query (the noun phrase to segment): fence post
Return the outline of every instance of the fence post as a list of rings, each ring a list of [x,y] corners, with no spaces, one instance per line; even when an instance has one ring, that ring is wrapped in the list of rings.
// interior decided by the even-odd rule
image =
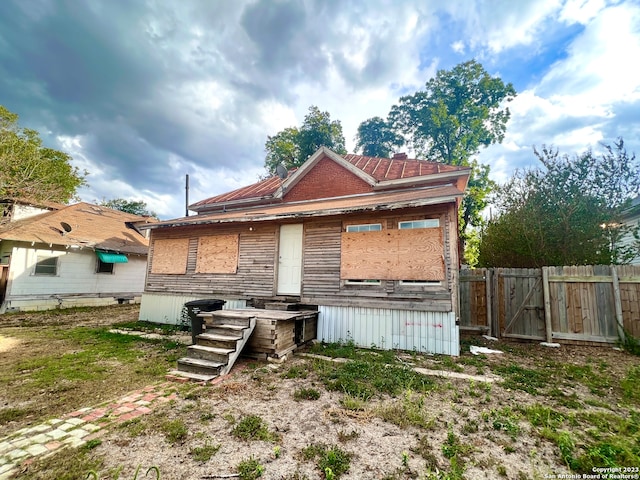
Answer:
[[[492,270],[489,268],[485,268],[485,288],[486,300],[487,324],[489,328],[488,333],[489,336],[495,336],[493,332],[492,306],[492,301],[491,282]]]
[[[544,302],[545,328],[546,335],[546,339],[547,343],[552,343],[553,338],[552,333],[551,309],[548,267],[542,267],[543,294]]]
[[[615,265],[611,265],[611,272],[613,288],[615,309],[615,313],[618,333],[620,339],[624,344],[625,338],[622,307],[621,295],[617,270]]]

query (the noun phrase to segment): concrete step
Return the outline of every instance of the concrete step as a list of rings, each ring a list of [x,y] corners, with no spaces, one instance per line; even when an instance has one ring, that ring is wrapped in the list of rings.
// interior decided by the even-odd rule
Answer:
[[[178,370],[179,371],[196,374],[213,376],[214,377],[219,375],[221,370],[225,365],[225,363],[190,357],[184,357],[177,360]]]
[[[215,347],[218,348],[235,349],[239,340],[242,340],[243,336],[238,334],[236,330],[232,330],[230,334],[214,333],[205,333],[197,336],[197,344],[203,346]]]
[[[219,362],[225,364],[228,362],[228,356],[235,351],[235,348],[222,348],[197,345],[191,345],[187,347],[187,354],[190,358],[206,360],[213,362]]]
[[[186,378],[193,381],[200,382],[207,382],[212,380],[218,377],[220,375],[212,375],[193,373],[185,371],[177,370],[171,370],[168,375],[179,377]]]

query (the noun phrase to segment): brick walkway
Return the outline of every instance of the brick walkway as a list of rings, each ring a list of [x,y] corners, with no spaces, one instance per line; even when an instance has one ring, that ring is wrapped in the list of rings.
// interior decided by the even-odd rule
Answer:
[[[6,437],[0,439],[0,480],[9,479],[21,465],[38,457],[45,456],[67,446],[77,447],[96,437],[100,430],[112,424],[127,421],[151,412],[152,408],[177,398],[174,391],[176,386],[172,381],[146,387],[130,393],[116,401],[104,403],[95,407],[84,408],[35,426],[21,429]]]

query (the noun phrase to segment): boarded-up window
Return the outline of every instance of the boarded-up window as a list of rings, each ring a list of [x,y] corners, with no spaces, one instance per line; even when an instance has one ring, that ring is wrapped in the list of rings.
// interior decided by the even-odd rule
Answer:
[[[238,263],[239,237],[236,233],[235,235],[220,235],[199,237],[196,267],[196,273],[236,273]]]
[[[182,238],[180,239],[158,239],[153,242],[153,253],[152,258],[151,273],[160,274],[185,274],[187,265],[189,238]]]
[[[341,250],[341,279],[356,280],[376,279],[385,280],[416,280],[439,281],[445,279],[443,236],[443,228],[423,228],[425,229],[391,230],[352,233],[348,232],[342,233]]]

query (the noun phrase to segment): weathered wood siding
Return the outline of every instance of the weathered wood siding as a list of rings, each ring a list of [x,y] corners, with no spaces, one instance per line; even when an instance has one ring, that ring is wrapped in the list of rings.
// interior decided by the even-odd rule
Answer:
[[[361,306],[426,311],[448,312],[456,310],[457,282],[457,253],[455,207],[450,205],[393,212],[351,215],[304,220],[301,301],[308,304],[341,306]],[[259,224],[196,226],[152,230],[150,249],[151,258],[147,274],[145,293],[201,296],[224,299],[272,298],[276,295],[279,224],[275,222]],[[405,283],[401,281],[417,278],[413,275],[392,280],[382,280],[379,285],[350,284],[341,277],[341,243],[346,224],[381,223],[384,230],[397,234],[398,222],[425,218],[440,218],[440,227],[432,229],[429,234],[437,233],[441,238],[430,242],[431,246],[438,245],[441,251],[437,256],[441,265],[440,284],[432,285]],[[202,238],[238,238],[237,273],[205,273],[197,266],[206,261],[198,251],[202,244]],[[154,265],[156,245],[169,245],[180,239],[188,243],[185,274],[160,273]],[[404,259],[424,253],[424,245],[417,245],[412,253],[405,244]],[[166,248],[163,248],[162,266],[170,265]],[[408,236],[423,237],[425,232],[406,230]],[[231,266],[225,263],[224,268],[231,270]],[[427,251],[431,258],[435,252]],[[226,241],[226,247],[234,243]],[[401,272],[410,271],[403,268]]]
[[[457,295],[457,242],[452,241],[452,233],[457,236],[454,205],[424,208],[419,213],[415,209],[383,214],[379,213],[343,216],[335,219],[312,220],[305,222],[303,263],[303,276],[302,301],[310,304],[338,306],[360,306],[446,312],[455,310]],[[381,279],[380,285],[351,284],[341,277],[341,271],[343,235],[347,225],[382,223],[383,231],[392,231],[396,233],[399,221],[420,220],[425,218],[439,218],[441,227],[432,229],[441,234],[439,261],[444,263],[444,274],[440,285],[432,286],[402,283],[400,278],[393,280]],[[419,244],[412,253],[417,256],[424,248]],[[372,237],[378,237],[381,232],[366,232],[373,233]],[[398,275],[402,276],[405,269],[400,269]],[[416,277],[410,276],[401,280],[410,280]],[[416,232],[408,231],[410,236]]]
[[[151,259],[147,276],[145,293],[172,293],[225,298],[229,296],[237,296],[241,298],[260,297],[270,297],[274,295],[275,264],[277,243],[277,224],[255,226],[235,225],[210,227],[203,226],[152,230],[150,250]],[[238,235],[237,273],[196,273],[199,238],[219,235]],[[185,238],[189,239],[189,245],[186,272],[184,275],[171,275],[154,273],[154,249],[156,240],[174,239]]]

